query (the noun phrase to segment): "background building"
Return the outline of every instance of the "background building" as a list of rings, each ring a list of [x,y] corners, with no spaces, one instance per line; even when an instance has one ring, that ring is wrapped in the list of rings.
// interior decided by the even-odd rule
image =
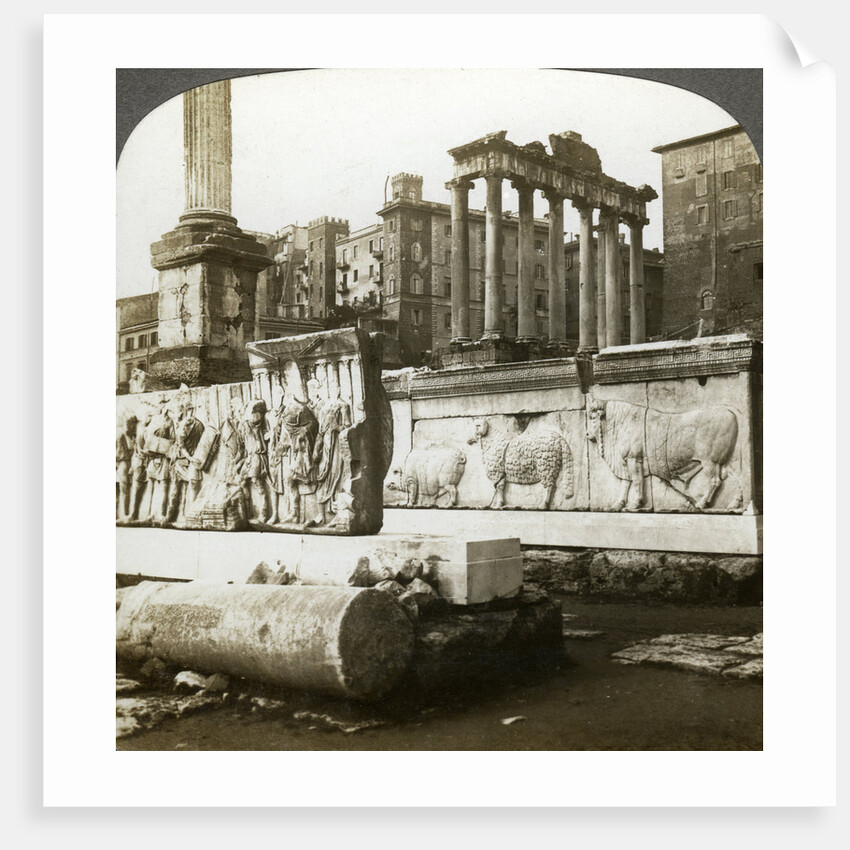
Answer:
[[[159,348],[158,341],[158,291],[146,294],[116,300],[117,347],[116,358],[117,369],[116,382],[120,387],[128,382],[134,368],[140,368],[146,372],[150,371],[150,355]]]
[[[761,338],[762,328],[763,259],[762,253],[763,187],[762,165],[749,138],[740,125],[715,132],[656,147],[652,150],[662,155],[662,182],[665,270],[663,328],[665,336],[694,337],[702,318],[704,333],[722,333],[746,330]]]

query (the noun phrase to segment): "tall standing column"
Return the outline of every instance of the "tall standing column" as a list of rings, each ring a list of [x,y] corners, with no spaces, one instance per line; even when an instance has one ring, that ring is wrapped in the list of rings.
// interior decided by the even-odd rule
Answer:
[[[555,192],[546,192],[545,195],[549,203],[549,346],[554,347],[562,346],[566,340],[565,266],[564,245],[564,226],[563,197]]]
[[[452,236],[451,277],[452,343],[465,343],[471,341],[470,330],[470,290],[468,192],[474,186],[470,180],[457,180],[446,184],[451,191]]]
[[[607,237],[608,224],[604,213],[600,210],[597,232],[597,242],[595,271],[596,281],[596,331],[597,345],[600,350],[607,346],[606,322],[606,301],[605,272]]]
[[[229,79],[187,90],[183,96],[184,116],[185,212],[214,211],[231,214],[231,190],[232,124],[230,102],[231,92]]]
[[[533,187],[523,181],[517,181],[512,184],[517,190],[519,203],[518,211],[518,320],[517,341],[525,343],[536,342],[534,276],[534,246]]]
[[[619,226],[619,215],[614,211],[608,218],[608,230],[606,242],[605,280],[606,298],[606,334],[607,346],[621,345],[622,327],[622,304],[620,278]]]
[[[580,265],[579,274],[579,352],[597,352],[596,335],[596,272],[593,259],[593,226],[592,221],[593,209],[590,205],[574,202],[573,206],[579,210],[580,220],[579,258]]]
[[[485,325],[482,339],[500,339],[504,337],[504,321],[502,309],[503,254],[502,217],[502,176],[489,174],[486,178],[486,244],[485,267]]]
[[[643,244],[642,236],[643,224],[638,221],[629,221],[630,233],[630,344],[639,344],[646,341],[645,302],[644,281]]]

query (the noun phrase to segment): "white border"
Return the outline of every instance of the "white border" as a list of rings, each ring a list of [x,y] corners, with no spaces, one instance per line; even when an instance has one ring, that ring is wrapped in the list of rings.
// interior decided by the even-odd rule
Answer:
[[[833,302],[835,267],[831,252],[805,249],[834,244],[834,78],[823,64],[801,71],[785,34],[769,20],[752,16],[454,16],[169,16],[48,16],[45,40],[45,363],[45,470],[45,801],[46,805],[272,806],[518,806],[724,806],[830,805],[835,798],[835,737],[834,474],[834,338],[822,318],[824,306]],[[761,753],[179,753],[114,753],[112,670],[114,531],[90,519],[111,516],[111,494],[99,485],[113,433],[114,225],[114,69],[118,67],[358,67],[374,67],[494,67],[764,67],[765,71],[766,247],[770,293],[766,309],[766,605],[765,751]],[[75,381],[61,368],[72,328]],[[86,701],[72,698],[80,689],[81,659],[85,659]],[[820,328],[811,350],[803,329]],[[800,298],[801,284],[817,297]],[[799,505],[812,506],[803,520]]]

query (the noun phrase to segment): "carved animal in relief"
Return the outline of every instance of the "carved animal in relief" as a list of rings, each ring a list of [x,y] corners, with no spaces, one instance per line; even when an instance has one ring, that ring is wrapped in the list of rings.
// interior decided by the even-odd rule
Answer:
[[[468,440],[469,444],[480,443],[486,475],[494,485],[495,492],[489,507],[494,508],[505,507],[504,490],[506,483],[517,484],[542,484],[545,492],[540,509],[549,510],[559,478],[563,470],[564,497],[569,498],[573,495],[573,461],[569,445],[561,433],[553,429],[542,429],[519,434],[491,431],[489,420],[476,418],[473,422],[473,430]]]
[[[710,506],[723,479],[727,477],[729,464],[737,445],[738,421],[735,412],[724,406],[711,406],[679,413],[664,412],[623,401],[597,402],[588,396],[587,407],[587,435],[589,440],[596,443],[600,455],[613,474],[621,481],[620,492],[611,509],[617,511],[627,507],[634,511],[645,504],[644,478],[653,475],[663,480],[701,511]],[[707,476],[707,488],[701,496],[694,498],[673,485],[675,479],[686,485],[701,470]]]
[[[458,496],[457,487],[466,467],[466,457],[459,449],[443,446],[433,446],[428,448],[414,449],[407,454],[402,468],[394,471],[400,476],[400,484],[393,483],[389,485],[390,489],[400,489],[407,493],[407,507],[428,502],[434,504],[442,495],[448,495],[450,505],[456,505]]]

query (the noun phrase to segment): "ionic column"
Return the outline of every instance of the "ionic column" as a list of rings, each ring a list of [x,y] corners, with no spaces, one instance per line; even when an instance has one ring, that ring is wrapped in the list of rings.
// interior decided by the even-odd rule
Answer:
[[[597,232],[597,242],[595,272],[596,294],[596,333],[597,345],[599,349],[605,348],[607,343],[606,326],[605,272],[607,235],[608,226],[603,212],[600,210]]]
[[[630,236],[630,344],[637,344],[646,342],[644,276],[643,251],[642,233],[643,229],[643,223],[635,220],[629,222]]]
[[[622,301],[619,269],[620,265],[619,238],[619,215],[614,211],[607,217],[608,225],[606,244],[605,278],[606,300],[606,334],[607,346],[621,345],[622,329]]]
[[[579,259],[580,266],[579,273],[579,351],[590,353],[598,350],[596,336],[597,331],[596,320],[596,273],[593,257],[593,208],[587,204],[573,202],[573,206],[578,209],[580,218]]]
[[[451,342],[456,343],[470,342],[470,287],[469,242],[468,193],[474,184],[467,180],[457,180],[446,184],[451,191],[452,237],[451,276],[452,337]]]
[[[518,209],[518,318],[517,341],[527,343],[536,341],[534,276],[534,246],[533,187],[523,181],[516,181],[511,184],[517,190],[519,202]]]
[[[504,337],[504,320],[502,310],[503,253],[502,220],[502,177],[497,175],[487,175],[486,180],[486,243],[485,266],[485,325],[482,339],[499,339]]]
[[[565,268],[564,243],[564,226],[563,197],[555,192],[545,192],[545,196],[549,202],[549,346],[556,347],[564,344],[566,340]]]
[[[231,214],[231,178],[232,132],[230,101],[230,80],[224,80],[189,90],[183,94],[184,124],[184,165],[185,211],[210,210]]]

